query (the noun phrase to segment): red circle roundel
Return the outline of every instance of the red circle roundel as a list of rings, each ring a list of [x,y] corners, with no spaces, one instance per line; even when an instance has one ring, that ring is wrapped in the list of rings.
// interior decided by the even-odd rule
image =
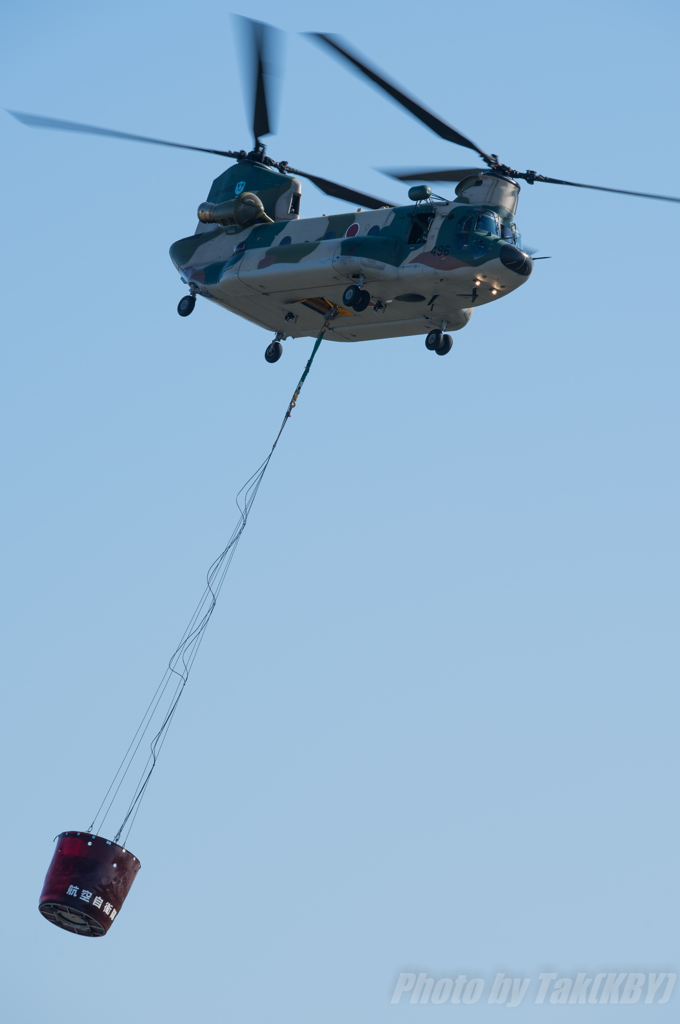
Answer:
[[[358,233],[359,229],[359,223],[355,222],[349,226],[346,232],[346,237],[353,237]]]

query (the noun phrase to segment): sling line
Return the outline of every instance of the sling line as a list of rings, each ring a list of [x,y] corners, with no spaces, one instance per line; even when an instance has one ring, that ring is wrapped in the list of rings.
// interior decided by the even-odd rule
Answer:
[[[125,815],[113,841],[119,842],[123,831],[128,827],[122,843],[126,843],[140,807],[198,651],[263,478],[276,447],[295,406],[322,340],[337,312],[334,307],[328,313],[294,393],[268,456],[237,494],[236,503],[239,510],[239,519],[225,548],[208,570],[205,590],[153,696],[89,828],[89,832],[101,831],[152,723],[161,722],[151,741],[148,755]]]

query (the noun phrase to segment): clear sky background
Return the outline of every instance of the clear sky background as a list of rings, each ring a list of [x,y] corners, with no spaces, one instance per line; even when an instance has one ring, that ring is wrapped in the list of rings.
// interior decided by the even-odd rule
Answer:
[[[534,980],[515,1014],[544,1018],[670,1020],[679,994],[666,1006],[535,1007],[538,972],[678,971],[678,205],[543,185],[522,186],[517,222],[527,243],[553,259],[537,262],[530,282],[500,303],[478,310],[444,360],[427,352],[420,337],[323,348],[268,473],[130,843],[143,868],[111,933],[97,942],[51,928],[36,911],[53,838],[61,830],[86,828],[201,591],[205,571],[235,525],[235,491],[265,457],[313,342],[290,340],[275,367],[263,359],[270,335],[199,298],[194,315],[182,320],[174,310],[184,290],[167,254],[171,242],[194,232],[196,208],[226,164],[220,158],[98,138],[29,130],[2,114],[2,964],[4,1017],[16,1024],[65,1024],[84,1013],[103,1023],[381,1024],[437,1018],[489,1019],[508,1012],[485,1002],[496,970]],[[505,160],[552,176],[680,196],[677,122],[678,4],[605,1],[514,4],[257,2],[244,11],[289,33],[278,134],[268,152],[295,165],[399,202],[407,190],[371,168],[420,163],[465,165],[467,151],[446,144],[296,33],[307,30],[338,32],[450,122]],[[115,5],[27,0],[4,8],[1,53],[1,106],[216,148],[250,145],[229,4],[119,0]],[[399,971],[427,970],[434,976],[466,974],[487,978],[487,992],[475,1007],[388,1004]],[[349,209],[303,184],[303,216]]]

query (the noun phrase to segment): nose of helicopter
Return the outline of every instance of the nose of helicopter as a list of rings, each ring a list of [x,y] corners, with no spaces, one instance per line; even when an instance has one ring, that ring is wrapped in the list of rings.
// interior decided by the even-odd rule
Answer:
[[[509,243],[502,246],[500,253],[500,262],[507,268],[523,277],[527,277],[532,273],[533,267],[533,261],[529,255],[512,244]]]

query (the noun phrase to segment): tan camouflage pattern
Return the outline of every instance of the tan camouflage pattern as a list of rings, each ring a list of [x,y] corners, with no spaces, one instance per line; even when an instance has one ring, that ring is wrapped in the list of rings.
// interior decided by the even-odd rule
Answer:
[[[451,332],[466,326],[474,309],[509,294],[528,279],[500,262],[501,247],[520,243],[513,227],[519,187],[513,180],[481,172],[459,184],[455,201],[432,200],[414,205],[303,219],[289,212],[302,191],[297,179],[246,159],[229,168],[214,181],[207,201],[222,204],[245,191],[256,192],[274,223],[254,225],[245,229],[199,223],[194,235],[174,243],[169,253],[182,278],[194,292],[271,331],[290,337],[317,336],[324,314],[324,303],[338,306],[342,315],[335,320],[326,337],[348,342],[428,333],[434,326]],[[371,304],[360,314],[342,307],[342,294],[351,283],[358,283],[370,293]],[[496,233],[482,229],[491,225]]]

